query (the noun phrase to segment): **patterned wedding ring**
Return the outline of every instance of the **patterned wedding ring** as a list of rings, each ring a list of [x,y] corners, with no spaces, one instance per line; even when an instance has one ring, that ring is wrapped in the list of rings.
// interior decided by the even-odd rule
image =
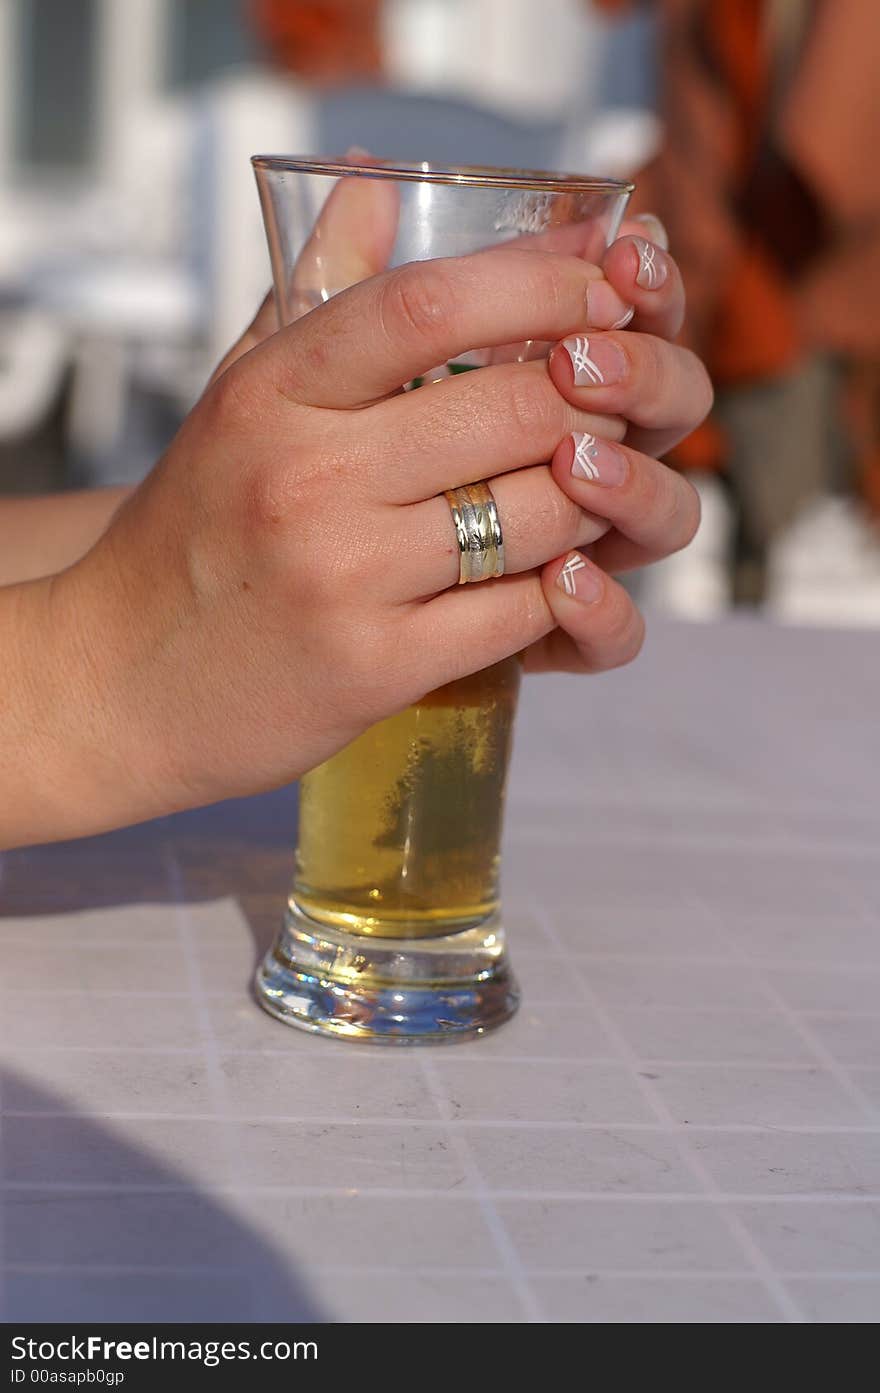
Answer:
[[[450,506],[460,553],[459,585],[503,576],[504,571],[504,549],[502,532],[496,502],[487,483],[480,482],[447,491],[445,496]]]

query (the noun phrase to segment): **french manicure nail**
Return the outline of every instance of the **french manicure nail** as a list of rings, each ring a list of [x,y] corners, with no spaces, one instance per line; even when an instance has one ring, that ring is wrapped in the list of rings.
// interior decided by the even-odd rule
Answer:
[[[639,267],[635,283],[642,288],[652,290],[660,288],[666,281],[668,273],[668,265],[666,254],[653,243],[637,237],[635,243],[639,261]]]
[[[634,220],[642,224],[645,228],[650,240],[665,250],[669,250],[669,237],[665,226],[659,217],[651,213],[643,213],[635,216]]]
[[[580,552],[571,552],[567,558],[557,577],[556,584],[566,595],[588,605],[594,603],[599,599],[602,592],[602,582],[598,570],[587,562]]]
[[[621,484],[626,476],[627,464],[625,456],[612,444],[591,434],[575,432],[571,437],[574,448],[571,470],[572,475],[589,481],[612,486]]]
[[[627,361],[623,352],[612,340],[605,338],[589,338],[584,335],[563,340],[563,346],[571,361],[574,373],[574,386],[600,386],[617,384],[626,376]]]

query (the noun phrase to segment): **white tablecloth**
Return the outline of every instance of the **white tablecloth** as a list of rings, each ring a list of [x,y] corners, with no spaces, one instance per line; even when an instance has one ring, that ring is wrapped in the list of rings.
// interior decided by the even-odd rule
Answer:
[[[399,1050],[351,1046],[307,1036],[265,1017],[247,994],[253,966],[274,933],[291,870],[293,793],[234,803],[93,840],[7,854],[0,862],[0,1181],[4,1314],[7,1320],[71,1319],[804,1322],[874,1320],[880,1312],[880,758],[880,637],[783,630],[737,621],[713,627],[654,626],[647,650],[634,668],[598,679],[530,679],[523,700],[508,817],[504,906],[525,1001],[516,1020],[486,1040],[442,1049]]]

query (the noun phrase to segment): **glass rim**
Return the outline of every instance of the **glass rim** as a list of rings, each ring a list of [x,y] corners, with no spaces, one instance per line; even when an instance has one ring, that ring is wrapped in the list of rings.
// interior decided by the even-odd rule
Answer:
[[[380,179],[464,187],[541,190],[550,192],[569,193],[575,192],[617,194],[632,193],[636,185],[628,181],[558,172],[500,168],[487,166],[451,165],[437,165],[428,161],[414,162],[370,158],[369,162],[339,158],[258,154],[250,158],[255,170],[271,172],[291,172],[339,177],[354,174]]]

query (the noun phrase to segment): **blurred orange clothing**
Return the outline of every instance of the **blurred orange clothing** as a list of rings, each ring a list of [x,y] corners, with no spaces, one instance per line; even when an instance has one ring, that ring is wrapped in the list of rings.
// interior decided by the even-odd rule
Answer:
[[[371,80],[379,76],[382,68],[379,18],[382,0],[248,0],[253,23],[278,66],[318,83]]]
[[[880,85],[875,74],[880,51],[880,4],[872,0],[656,0],[662,23],[664,149],[639,180],[639,202],[662,213],[689,295],[688,334],[721,386],[741,385],[783,375],[814,351],[835,354],[846,364],[850,389],[850,424],[866,469],[866,487],[880,506],[880,138]],[[709,467],[718,448],[718,434],[698,431],[679,456],[679,463]],[[609,12],[626,10],[632,0],[597,0]]]

